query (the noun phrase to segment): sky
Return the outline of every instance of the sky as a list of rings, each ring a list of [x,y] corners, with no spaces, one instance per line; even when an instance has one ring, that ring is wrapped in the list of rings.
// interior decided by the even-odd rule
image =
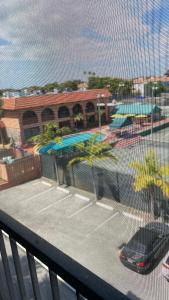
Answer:
[[[76,79],[87,80],[82,72],[87,71],[95,72],[99,76],[107,76],[127,78],[154,75],[162,75],[169,67],[169,0],[163,0],[47,0],[0,0],[0,88],[20,88],[32,85],[42,85],[52,82],[61,82]]]

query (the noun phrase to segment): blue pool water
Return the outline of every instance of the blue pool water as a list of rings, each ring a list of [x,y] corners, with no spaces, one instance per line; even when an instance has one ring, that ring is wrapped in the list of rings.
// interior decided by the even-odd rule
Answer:
[[[74,145],[81,142],[84,142],[90,139],[92,135],[93,134],[88,133],[84,133],[82,134],[78,134],[63,138],[62,143],[59,144],[55,143],[49,144],[40,148],[39,152],[40,154],[44,154],[48,152],[50,150],[58,151],[58,153],[60,149],[61,151],[70,149]],[[98,135],[97,140],[99,142],[104,140],[105,136],[104,134],[100,134],[102,135]]]

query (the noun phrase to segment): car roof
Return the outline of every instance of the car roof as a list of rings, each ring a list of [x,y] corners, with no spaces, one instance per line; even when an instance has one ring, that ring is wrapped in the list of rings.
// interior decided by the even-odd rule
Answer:
[[[156,231],[145,228],[140,228],[135,234],[132,238],[132,240],[135,240],[142,244],[147,245],[151,244],[158,236],[159,235]]]

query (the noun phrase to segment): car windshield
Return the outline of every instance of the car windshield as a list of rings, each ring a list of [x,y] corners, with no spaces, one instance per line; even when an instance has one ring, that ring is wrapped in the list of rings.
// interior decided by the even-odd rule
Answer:
[[[136,252],[144,254],[147,252],[147,246],[136,240],[131,240],[128,244],[128,248],[130,248],[130,249],[135,251]]]

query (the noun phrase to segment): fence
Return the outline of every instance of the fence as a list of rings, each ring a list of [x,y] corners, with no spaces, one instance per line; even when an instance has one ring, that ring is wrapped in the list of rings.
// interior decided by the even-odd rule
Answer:
[[[10,156],[14,157],[15,155],[14,151],[11,147],[10,149],[0,149],[0,159],[4,158],[2,157]]]
[[[41,166],[42,176],[58,181],[59,184],[65,184],[69,186],[73,186],[80,189],[84,190],[88,192],[94,193],[94,189],[93,180],[94,179],[96,188],[97,199],[106,198],[113,200],[131,208],[146,212],[151,212],[150,201],[150,196],[148,191],[136,192],[133,189],[133,176],[126,172],[123,173],[118,170],[112,170],[108,168],[108,164],[104,164],[100,163],[94,167],[94,178],[92,176],[92,172],[90,167],[85,163],[77,163],[70,167],[68,167],[68,162],[70,158],[58,158],[53,155],[44,154],[46,155],[41,155]],[[154,192],[155,194],[155,200],[154,204],[155,216],[161,214],[163,210],[169,211],[169,204],[167,199],[163,195],[159,188],[155,188]],[[72,154],[72,158],[77,154]]]
[[[139,192],[141,193],[135,193],[132,186],[133,182],[133,177],[129,174],[122,173],[118,171],[107,169],[101,165],[100,165],[94,167],[94,177],[97,194],[97,198],[100,199],[104,197],[116,201],[133,208],[148,212],[150,210],[149,201],[147,201],[149,196],[147,193]],[[68,162],[68,158],[57,158],[57,160],[55,156],[45,155],[41,155],[42,172],[42,176],[59,181],[59,184],[65,184],[69,186],[73,186],[80,189],[85,190],[89,192],[94,193],[93,180],[91,169],[86,163],[78,163],[70,167],[67,166]]]
[[[0,163],[0,178],[8,182],[8,187],[10,186],[14,186],[34,179],[40,177],[40,165],[39,158],[40,157],[31,155],[32,156],[24,157],[25,158],[15,160],[13,163],[9,164]]]

